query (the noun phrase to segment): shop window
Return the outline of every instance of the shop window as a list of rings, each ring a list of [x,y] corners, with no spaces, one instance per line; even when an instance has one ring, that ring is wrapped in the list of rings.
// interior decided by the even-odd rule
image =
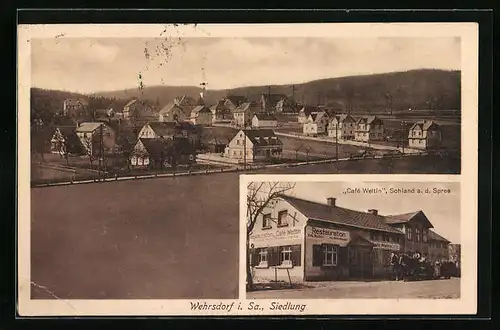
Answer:
[[[421,235],[420,228],[416,228],[415,231],[415,236],[416,242],[420,242],[420,237],[421,239],[420,233]]]
[[[422,241],[425,243],[429,242],[428,241],[428,231],[427,229],[423,229],[422,232]]]
[[[287,226],[288,224],[287,220],[288,216],[288,214],[287,210],[283,210],[278,213],[278,227]]]
[[[262,220],[262,229],[268,229],[272,228],[271,219],[271,214],[264,214]]]
[[[411,241],[413,237],[412,236],[412,229],[411,227],[407,227],[407,238],[410,242]]]

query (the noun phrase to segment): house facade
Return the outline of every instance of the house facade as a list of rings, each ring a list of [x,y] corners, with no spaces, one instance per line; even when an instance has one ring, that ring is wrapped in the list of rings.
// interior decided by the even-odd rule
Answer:
[[[165,139],[182,138],[182,137],[187,138],[194,147],[198,148],[200,144],[201,134],[199,127],[194,125],[189,122],[181,122],[177,123],[173,122],[151,122],[145,124],[141,129],[138,134],[138,138],[161,138]]]
[[[85,151],[85,153],[94,156],[100,156],[102,151],[106,154],[114,153],[116,144],[116,134],[109,124],[101,122],[82,122],[76,129],[76,133]]]
[[[249,239],[250,261],[253,277],[257,279],[272,280],[276,277],[280,280],[288,281],[288,275],[294,281],[362,279],[386,277],[391,277],[390,257],[392,252],[416,252],[405,244],[405,233],[388,222],[386,216],[379,215],[377,210],[360,211],[339,207],[335,198],[328,198],[325,204],[284,195],[275,202],[269,205],[259,216]]]
[[[442,131],[439,125],[432,121],[424,121],[415,123],[410,129],[408,135],[408,139],[409,147],[421,149],[433,149],[441,147],[442,141]]]
[[[241,162],[252,163],[262,161],[269,161],[273,159],[281,157],[282,149],[282,143],[272,130],[268,129],[253,129],[251,130],[240,130],[231,140],[225,149],[224,156]]]
[[[130,164],[132,168],[152,169],[153,168],[163,168],[181,166],[189,166],[196,162],[196,152],[190,143],[187,138],[179,137],[171,139],[155,138],[139,138],[132,151],[130,157]]]
[[[384,126],[383,121],[379,118],[375,116],[370,116],[366,117],[359,118],[356,124],[355,134],[354,139],[357,141],[367,142],[372,141],[379,141],[384,140]]]
[[[243,128],[251,125],[251,121],[254,115],[255,114],[260,112],[260,108],[258,103],[251,101],[253,102],[246,102],[239,105],[233,112],[233,122],[234,126]]]
[[[220,100],[215,104],[210,107],[210,108],[212,115],[212,121],[213,123],[222,122],[227,122],[232,120],[233,118],[232,114],[231,109],[226,106],[224,100]]]
[[[88,101],[84,99],[65,99],[63,102],[63,114],[64,116],[75,117],[81,117],[85,115],[88,107]]]
[[[123,114],[123,118],[128,120],[145,121],[157,121],[158,116],[154,109],[150,104],[145,101],[137,99],[132,99],[125,105],[122,112]]]
[[[83,146],[76,132],[76,127],[56,127],[50,141],[50,152],[53,153],[63,155],[79,155],[83,153]]]
[[[330,121],[328,127],[328,136],[335,138],[339,140],[353,140],[355,136],[356,124],[356,120],[352,116],[348,115],[342,115],[340,116],[334,116]]]
[[[253,116],[252,121],[252,127],[255,128],[274,128],[278,126],[277,118],[273,114],[259,113],[258,113]]]
[[[451,260],[449,250],[450,244],[451,242],[445,238],[430,229],[429,234],[429,256],[432,261],[446,261]]]
[[[211,126],[212,124],[212,114],[211,110],[207,107],[203,105],[198,105],[191,111],[190,118],[190,122],[194,125]]]
[[[232,112],[237,109],[237,107],[244,103],[249,102],[249,101],[246,97],[239,95],[228,95],[223,101],[224,106],[225,106]]]
[[[363,212],[337,207],[335,198],[328,198],[326,203],[319,203],[288,196],[281,196],[276,203],[265,209],[259,217],[249,240],[250,252],[250,262],[254,278],[268,280],[276,278],[288,281],[288,274],[294,282],[317,280],[335,280],[378,277],[390,275],[390,253],[401,249],[400,243],[403,233],[385,224],[382,217],[368,212]]]
[[[298,123],[303,124],[307,122],[311,114],[316,113],[317,113],[320,111],[317,107],[311,106],[304,106],[299,110],[298,117]]]
[[[174,103],[173,102],[164,106],[159,112],[158,117],[158,121],[161,122],[180,122],[185,121],[189,119],[189,116],[185,113],[183,109]]]
[[[260,100],[260,104],[262,112],[275,113],[280,113],[285,111],[283,110],[288,110],[290,103],[287,96],[283,94],[262,94]]]
[[[306,123],[303,124],[303,134],[312,136],[326,134],[329,120],[328,114],[324,111],[316,113],[311,113]]]

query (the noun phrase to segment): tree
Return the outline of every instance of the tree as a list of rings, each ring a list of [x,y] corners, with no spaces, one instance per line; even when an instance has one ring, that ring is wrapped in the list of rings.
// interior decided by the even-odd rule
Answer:
[[[250,247],[249,240],[253,230],[259,217],[267,207],[271,206],[276,201],[281,197],[279,196],[291,190],[295,187],[295,183],[281,182],[250,182],[247,186],[247,215],[246,250],[246,262],[247,284],[247,288],[253,288],[253,280],[250,262]],[[271,219],[271,221],[278,221],[275,219]]]
[[[90,167],[92,168],[93,163],[97,157],[96,157],[94,152],[96,148],[95,138],[94,137],[92,133],[85,133],[85,135],[89,134],[90,136],[91,137],[84,136],[84,137],[80,139],[84,149],[85,154],[88,158],[89,159]]]

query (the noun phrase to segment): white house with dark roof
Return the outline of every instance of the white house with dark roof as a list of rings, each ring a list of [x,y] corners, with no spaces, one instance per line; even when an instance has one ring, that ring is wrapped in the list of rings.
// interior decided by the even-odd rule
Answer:
[[[239,130],[235,136],[231,140],[225,149],[224,155],[228,158],[241,161],[242,162],[251,163],[259,161],[268,161],[281,156],[282,150],[282,142],[275,134],[273,130],[269,129],[254,129],[250,130]]]
[[[255,113],[261,112],[260,105],[256,102],[252,101],[250,102],[245,102],[239,105],[233,112],[233,118],[234,126],[243,128],[251,125],[251,121]]]
[[[430,119],[429,121],[421,121],[416,123],[409,129],[408,138],[409,147],[421,149],[428,149],[439,148],[442,143],[442,131],[440,126]]]
[[[142,120],[146,121],[157,120],[158,116],[153,106],[146,101],[134,98],[133,98],[124,106],[123,111],[123,118],[130,120],[137,120],[141,121]]]
[[[345,114],[338,116],[334,116],[330,121],[328,127],[328,136],[335,138],[341,141],[344,140],[353,140],[355,136],[356,124],[356,120],[351,116],[347,114]]]
[[[354,139],[357,141],[367,142],[372,141],[380,141],[384,140],[384,125],[383,121],[379,118],[375,116],[369,116],[367,117],[362,117],[357,120]]]
[[[273,128],[277,127],[278,123],[276,116],[272,114],[264,113],[255,113],[252,119],[252,127],[255,128]]]
[[[299,110],[298,117],[298,123],[303,124],[307,122],[311,114],[320,112],[321,111],[317,108],[319,107],[311,106],[304,106]]]
[[[323,111],[319,112],[310,114],[308,119],[303,125],[303,134],[306,135],[313,135],[311,136],[326,134],[329,121],[329,117],[327,113]]]
[[[376,209],[354,210],[339,206],[336,198],[332,197],[321,203],[282,194],[280,198],[264,209],[259,216],[249,239],[251,270],[255,279],[270,280],[276,278],[287,281],[289,273],[292,281],[359,279],[391,276],[390,258],[391,252],[415,252],[416,246],[408,245],[404,225],[414,228],[427,228],[432,225],[421,211],[400,215],[391,216],[381,215]]]

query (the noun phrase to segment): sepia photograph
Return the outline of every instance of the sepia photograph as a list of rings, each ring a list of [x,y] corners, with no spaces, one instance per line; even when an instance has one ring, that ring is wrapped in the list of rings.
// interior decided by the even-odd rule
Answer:
[[[271,297],[318,298],[464,298],[460,290],[460,258],[452,259],[449,246],[460,246],[460,184],[475,176],[476,164],[464,161],[477,159],[477,25],[464,23],[352,24],[59,24],[18,26],[19,223],[19,295],[27,315],[121,315],[133,313],[170,315],[251,314],[257,310],[222,309],[223,301]],[[280,191],[307,209],[285,200],[299,218],[297,223],[287,214],[288,227],[277,230],[274,213],[266,226],[256,217],[248,241],[248,270],[242,279],[241,236],[241,183],[242,175],[346,175],[356,182],[359,175],[386,176],[386,186],[394,175],[455,177],[457,183],[434,185],[453,192],[418,201],[409,195],[393,195],[390,201],[356,194],[345,196],[334,185],[329,197],[313,186]],[[311,215],[324,213],[328,203],[340,206],[338,214],[317,219]],[[362,189],[365,181],[352,185]]]
[[[460,182],[395,182],[282,182],[278,181],[258,182],[250,181],[247,187],[247,228],[248,232],[247,287],[247,298],[329,298],[333,299],[354,298],[366,298],[389,299],[410,298],[455,299],[460,297]]]

